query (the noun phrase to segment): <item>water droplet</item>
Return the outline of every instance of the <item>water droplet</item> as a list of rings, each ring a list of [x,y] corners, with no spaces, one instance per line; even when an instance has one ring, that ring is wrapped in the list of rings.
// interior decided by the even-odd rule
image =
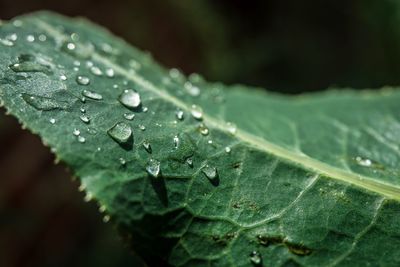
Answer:
[[[21,27],[23,24],[24,23],[20,20],[14,20],[13,23],[14,26],[17,27]]]
[[[33,56],[28,54],[23,54],[18,57],[18,63],[13,64],[9,66],[14,72],[43,72],[48,74],[51,73],[51,68],[50,63],[47,59]]]
[[[82,95],[91,99],[96,100],[101,100],[103,99],[102,95],[88,90],[83,90],[82,93]]]
[[[53,118],[52,118],[48,121],[52,124],[55,124],[56,122],[57,121]]]
[[[92,194],[88,192],[87,192],[84,198],[85,203],[86,202],[90,202],[93,198]]]
[[[201,108],[202,107],[200,107],[196,105],[192,105],[191,114],[196,120],[202,120],[203,118],[203,112]]]
[[[262,263],[262,258],[260,253],[256,251],[253,251],[250,255],[250,259],[251,263],[257,266],[260,266]]]
[[[68,79],[67,78],[65,75],[60,75],[60,80],[64,81]]]
[[[230,153],[231,152],[231,148],[227,146],[226,148],[225,146],[225,151],[226,153]]]
[[[154,159],[150,159],[146,167],[146,170],[148,174],[155,178],[158,178],[160,174],[160,162]]]
[[[81,115],[80,117],[81,121],[87,124],[90,123],[90,118],[86,115]]]
[[[26,38],[27,41],[30,42],[34,42],[35,41],[35,37],[32,35],[28,35]]]
[[[89,85],[90,81],[90,79],[88,77],[84,76],[77,76],[76,81],[78,84],[83,85]]]
[[[202,168],[202,172],[206,175],[206,177],[212,180],[213,179],[217,178],[218,176],[218,172],[216,168],[214,167],[208,166],[210,165],[206,165],[206,166]]]
[[[142,110],[142,112],[146,113],[147,111],[148,113],[148,107],[143,107]]]
[[[120,164],[124,166],[125,164],[126,166],[126,160],[123,158],[119,158],[119,160]]]
[[[356,158],[356,162],[361,166],[366,167],[370,167],[372,165],[372,161],[370,159],[359,157],[361,156],[357,156]]]
[[[208,144],[211,144],[209,145],[213,144],[213,141],[212,140],[208,140]]]
[[[99,212],[102,213],[104,213],[107,209],[105,205],[101,205],[99,208]]]
[[[115,124],[112,128],[107,131],[108,135],[118,143],[120,144],[124,144],[128,142],[130,139],[132,135],[132,130],[130,126],[123,122],[118,122],[120,123]]]
[[[110,221],[111,217],[109,215],[105,215],[103,218],[103,222],[106,223]]]
[[[193,96],[199,96],[200,94],[200,88],[196,86],[195,86],[190,82],[185,82],[184,87],[189,94]]]
[[[80,61],[76,60],[72,63],[76,66],[79,67],[81,65]]]
[[[5,46],[11,47],[14,46],[14,42],[10,40],[5,39],[1,39],[0,37],[0,44],[4,45]]]
[[[146,140],[144,141],[143,142],[143,146],[148,153],[152,153],[152,148],[150,143]]]
[[[86,141],[86,139],[84,137],[80,136],[78,136],[78,142],[83,143],[87,142]]]
[[[119,97],[118,99],[121,104],[128,108],[138,108],[141,103],[140,95],[138,93],[131,89],[127,89],[123,91],[123,92]]]
[[[84,106],[83,105],[80,109],[81,113],[86,113],[86,110]]]
[[[78,136],[80,135],[80,130],[76,129],[73,130],[73,135]]]
[[[97,130],[91,127],[89,127],[88,129],[87,127],[87,132],[92,135],[95,135],[97,132]]]
[[[186,159],[186,163],[187,163],[189,167],[193,168],[194,164],[193,166],[193,159],[190,157]]]
[[[133,113],[124,113],[124,115],[123,115],[125,119],[132,121],[135,117],[135,114]]]
[[[205,124],[201,123],[198,127],[199,132],[203,135],[206,136],[209,134],[209,130],[206,126]]]
[[[143,125],[140,125],[138,126],[140,130],[145,131],[146,129],[147,128]]]
[[[67,43],[66,47],[68,50],[72,50],[71,51],[76,49],[76,45],[73,43]]]
[[[115,76],[115,73],[113,69],[109,68],[106,70],[106,73],[107,77],[112,78]]]
[[[230,134],[235,135],[237,131],[237,129],[236,125],[230,122],[227,123],[227,128]]]
[[[183,82],[185,79],[183,75],[180,71],[181,70],[179,70],[175,68],[171,68],[169,72],[169,76],[173,79],[179,82]]]
[[[94,67],[90,67],[92,68],[90,69],[93,74],[97,76],[101,76],[103,74],[101,70],[99,70],[101,69],[95,66],[92,66]]]
[[[16,33],[14,33],[7,35],[6,38],[7,39],[11,41],[15,41],[14,42],[18,39],[18,37]]]
[[[184,118],[184,113],[181,109],[177,109],[175,114],[177,119],[179,120],[183,120]]]
[[[39,40],[39,41],[43,42],[47,40],[47,36],[43,34],[40,34],[38,38]]]
[[[65,109],[66,105],[51,98],[26,94],[22,94],[22,97],[24,101],[36,109],[46,111],[58,109]]]
[[[179,145],[180,141],[179,137],[178,136],[174,136],[173,141],[175,149],[177,149]]]

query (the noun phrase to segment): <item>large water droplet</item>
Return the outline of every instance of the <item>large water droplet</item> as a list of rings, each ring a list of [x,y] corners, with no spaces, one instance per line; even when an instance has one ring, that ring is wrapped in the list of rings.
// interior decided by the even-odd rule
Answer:
[[[191,114],[196,120],[202,120],[203,118],[203,112],[201,108],[202,107],[200,107],[196,105],[192,105]]]
[[[51,73],[51,67],[49,62],[43,58],[39,58],[28,54],[23,54],[18,57],[18,63],[13,64],[9,66],[14,72],[43,72],[49,74]]]
[[[119,144],[123,144],[127,143],[130,139],[132,135],[132,131],[131,127],[127,124],[123,122],[118,122],[120,123],[115,124],[112,128],[107,131],[108,135]]]
[[[51,98],[34,95],[26,94],[22,94],[22,97],[24,101],[33,107],[38,110],[46,111],[58,109],[65,109],[67,105]]]
[[[261,266],[262,262],[262,258],[260,253],[257,251],[252,251],[250,255],[250,259],[251,263],[257,266]]]
[[[81,85],[89,85],[90,81],[90,79],[88,77],[84,76],[77,76],[76,78],[76,82]]]
[[[131,89],[127,89],[123,91],[123,93],[119,96],[118,100],[121,101],[119,102],[128,108],[136,108],[140,106],[141,102],[140,96],[138,93]]]
[[[95,92],[94,92],[87,90],[83,90],[82,93],[82,95],[88,98],[95,100],[101,100],[103,99],[102,95]]]
[[[152,153],[152,148],[150,143],[146,140],[144,141],[143,142],[143,146],[148,153]]]
[[[216,168],[214,167],[212,167],[208,165],[206,165],[206,166],[202,168],[202,172],[206,175],[206,177],[212,180],[217,178],[218,176],[218,172]]]
[[[160,175],[160,162],[154,159],[150,159],[146,167],[146,170],[148,174],[155,178],[158,178]]]

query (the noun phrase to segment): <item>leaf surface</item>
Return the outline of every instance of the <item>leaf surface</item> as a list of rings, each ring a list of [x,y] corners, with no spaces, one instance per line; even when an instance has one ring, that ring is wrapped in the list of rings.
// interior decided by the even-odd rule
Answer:
[[[291,96],[267,93],[261,90],[238,85],[229,87],[216,83],[207,83],[198,75],[191,75],[188,79],[175,69],[167,71],[154,62],[150,55],[137,50],[103,29],[83,19],[68,19],[52,13],[42,12],[17,18],[0,26],[0,97],[5,107],[33,132],[39,134],[61,161],[65,162],[81,180],[82,187],[87,193],[87,200],[96,199],[107,220],[111,219],[133,246],[156,267],[162,260],[174,266],[360,266],[371,265],[398,266],[400,262],[400,206],[399,151],[400,114],[398,107],[400,92],[390,88],[374,91],[330,90],[322,93]]]

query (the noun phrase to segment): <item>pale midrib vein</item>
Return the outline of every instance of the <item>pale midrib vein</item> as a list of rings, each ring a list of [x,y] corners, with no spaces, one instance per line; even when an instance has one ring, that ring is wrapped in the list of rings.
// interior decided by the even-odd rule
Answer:
[[[381,182],[379,182],[370,177],[344,171],[309,157],[303,154],[296,153],[269,142],[268,141],[238,129],[235,136],[255,148],[274,155],[278,157],[298,164],[307,169],[327,177],[352,184],[393,199],[400,200],[400,188]],[[138,84],[169,102],[186,111],[190,111],[190,107],[164,90],[160,90],[151,83],[139,76],[135,73],[129,72],[120,66],[97,53],[93,53],[93,59],[111,68],[116,72],[122,75],[126,78]],[[38,19],[38,26],[57,39],[66,39],[67,37],[52,26],[44,21]],[[206,120],[208,125],[220,130],[229,134],[228,128],[223,127],[224,123],[204,113],[204,120]]]

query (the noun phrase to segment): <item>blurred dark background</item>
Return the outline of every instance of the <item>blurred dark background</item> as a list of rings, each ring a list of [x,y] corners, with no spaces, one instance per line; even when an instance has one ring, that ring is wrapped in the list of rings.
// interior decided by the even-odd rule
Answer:
[[[178,67],[186,73],[199,72],[211,81],[222,81],[228,84],[243,83],[289,94],[326,89],[331,86],[360,88],[378,88],[385,85],[399,85],[400,78],[400,1],[394,0],[255,0],[251,1],[229,0],[127,0],[71,0],[65,1],[43,0],[0,0],[0,19],[6,20],[18,15],[36,10],[47,9],[71,16],[84,16],[104,26],[139,48],[150,51],[159,62],[168,67]],[[123,246],[110,225],[103,223],[95,203],[84,203],[82,194],[77,191],[78,183],[72,181],[65,167],[53,164],[53,157],[38,138],[21,129],[15,120],[4,115],[4,110],[0,110],[0,267],[30,266],[142,266],[140,259]]]

